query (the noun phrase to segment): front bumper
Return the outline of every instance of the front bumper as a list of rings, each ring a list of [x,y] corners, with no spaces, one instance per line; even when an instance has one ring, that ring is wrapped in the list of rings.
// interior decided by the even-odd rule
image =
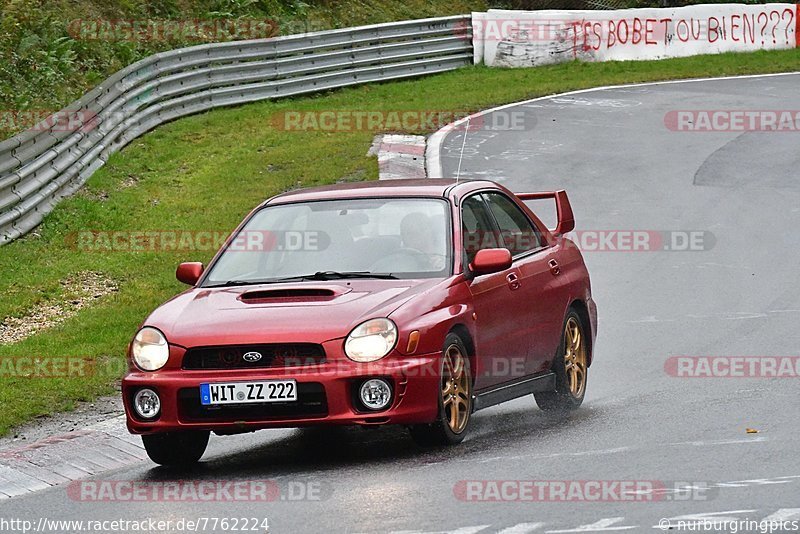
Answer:
[[[310,366],[225,370],[187,370],[170,368],[155,372],[131,371],[121,382],[129,432],[136,434],[145,434],[181,430],[211,430],[220,435],[247,432],[265,428],[294,427],[321,425],[360,425],[428,423],[434,421],[438,413],[439,370],[440,352],[409,357],[393,353],[378,362],[362,364],[338,357],[321,364]],[[297,381],[298,401],[208,408],[200,405],[199,392],[201,383],[271,380],[269,379],[293,379]],[[392,402],[386,410],[374,412],[360,408],[352,392],[366,378],[384,378],[390,382],[393,392]],[[143,386],[155,390],[161,398],[161,412],[154,421],[141,420],[132,410],[133,396]]]

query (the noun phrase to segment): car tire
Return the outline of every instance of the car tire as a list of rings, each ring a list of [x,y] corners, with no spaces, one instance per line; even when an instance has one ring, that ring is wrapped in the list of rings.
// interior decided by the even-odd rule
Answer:
[[[206,450],[210,435],[210,431],[184,431],[152,434],[141,436],[146,451],[150,459],[157,464],[165,466],[189,466],[198,462]]]
[[[588,373],[589,351],[588,339],[584,322],[574,309],[570,309],[565,319],[558,351],[553,362],[552,369],[556,377],[556,391],[539,392],[534,394],[536,402],[541,410],[558,414],[567,413],[576,409],[581,405],[585,396]]]
[[[428,424],[414,425],[410,427],[411,437],[417,444],[424,447],[454,445],[463,441],[468,429],[473,407],[473,383],[468,354],[464,343],[458,335],[450,332],[445,339],[440,366],[440,382],[438,398],[438,415],[435,422]]]

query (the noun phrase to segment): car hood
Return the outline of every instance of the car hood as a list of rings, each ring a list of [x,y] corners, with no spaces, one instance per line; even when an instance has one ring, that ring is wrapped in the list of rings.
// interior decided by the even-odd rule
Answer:
[[[160,328],[171,344],[187,347],[216,345],[297,342],[318,343],[347,336],[352,329],[363,321],[377,317],[386,317],[406,302],[442,281],[437,279],[411,280],[375,280],[369,279],[314,283],[310,282],[221,288],[193,288],[167,302],[150,315],[145,325]]]

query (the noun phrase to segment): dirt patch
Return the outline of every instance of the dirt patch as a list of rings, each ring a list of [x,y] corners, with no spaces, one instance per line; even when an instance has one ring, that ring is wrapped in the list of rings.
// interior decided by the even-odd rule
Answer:
[[[342,183],[361,182],[365,180],[367,176],[366,169],[362,168],[358,168],[353,172],[349,174],[343,176],[338,179],[336,183]]]
[[[21,443],[32,442],[52,436],[64,434],[84,429],[89,426],[123,414],[124,411],[120,394],[114,396],[102,397],[90,402],[82,402],[77,405],[75,410],[70,412],[41,416],[30,422],[10,430],[6,436],[0,439],[0,449]]]
[[[128,174],[126,178],[121,182],[120,187],[121,189],[125,189],[130,188],[135,186],[139,183],[140,179],[137,175],[132,174]]]
[[[101,190],[95,191],[91,191],[83,188],[77,193],[76,197],[77,196],[89,199],[94,201],[103,202],[107,201],[110,197],[107,191]]]
[[[80,310],[89,306],[101,298],[111,293],[118,291],[118,285],[112,280],[99,272],[85,271],[61,281],[61,294],[59,298],[40,303],[29,310],[22,317],[6,317],[0,324],[0,344],[10,344],[18,342],[39,332],[57,325],[74,316]]]

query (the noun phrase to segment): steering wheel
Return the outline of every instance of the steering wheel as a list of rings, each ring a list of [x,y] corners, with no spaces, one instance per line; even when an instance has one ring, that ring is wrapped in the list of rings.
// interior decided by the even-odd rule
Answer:
[[[374,272],[416,272],[428,269],[429,255],[415,249],[407,248],[401,248],[396,251],[376,261],[370,266],[370,270]]]

